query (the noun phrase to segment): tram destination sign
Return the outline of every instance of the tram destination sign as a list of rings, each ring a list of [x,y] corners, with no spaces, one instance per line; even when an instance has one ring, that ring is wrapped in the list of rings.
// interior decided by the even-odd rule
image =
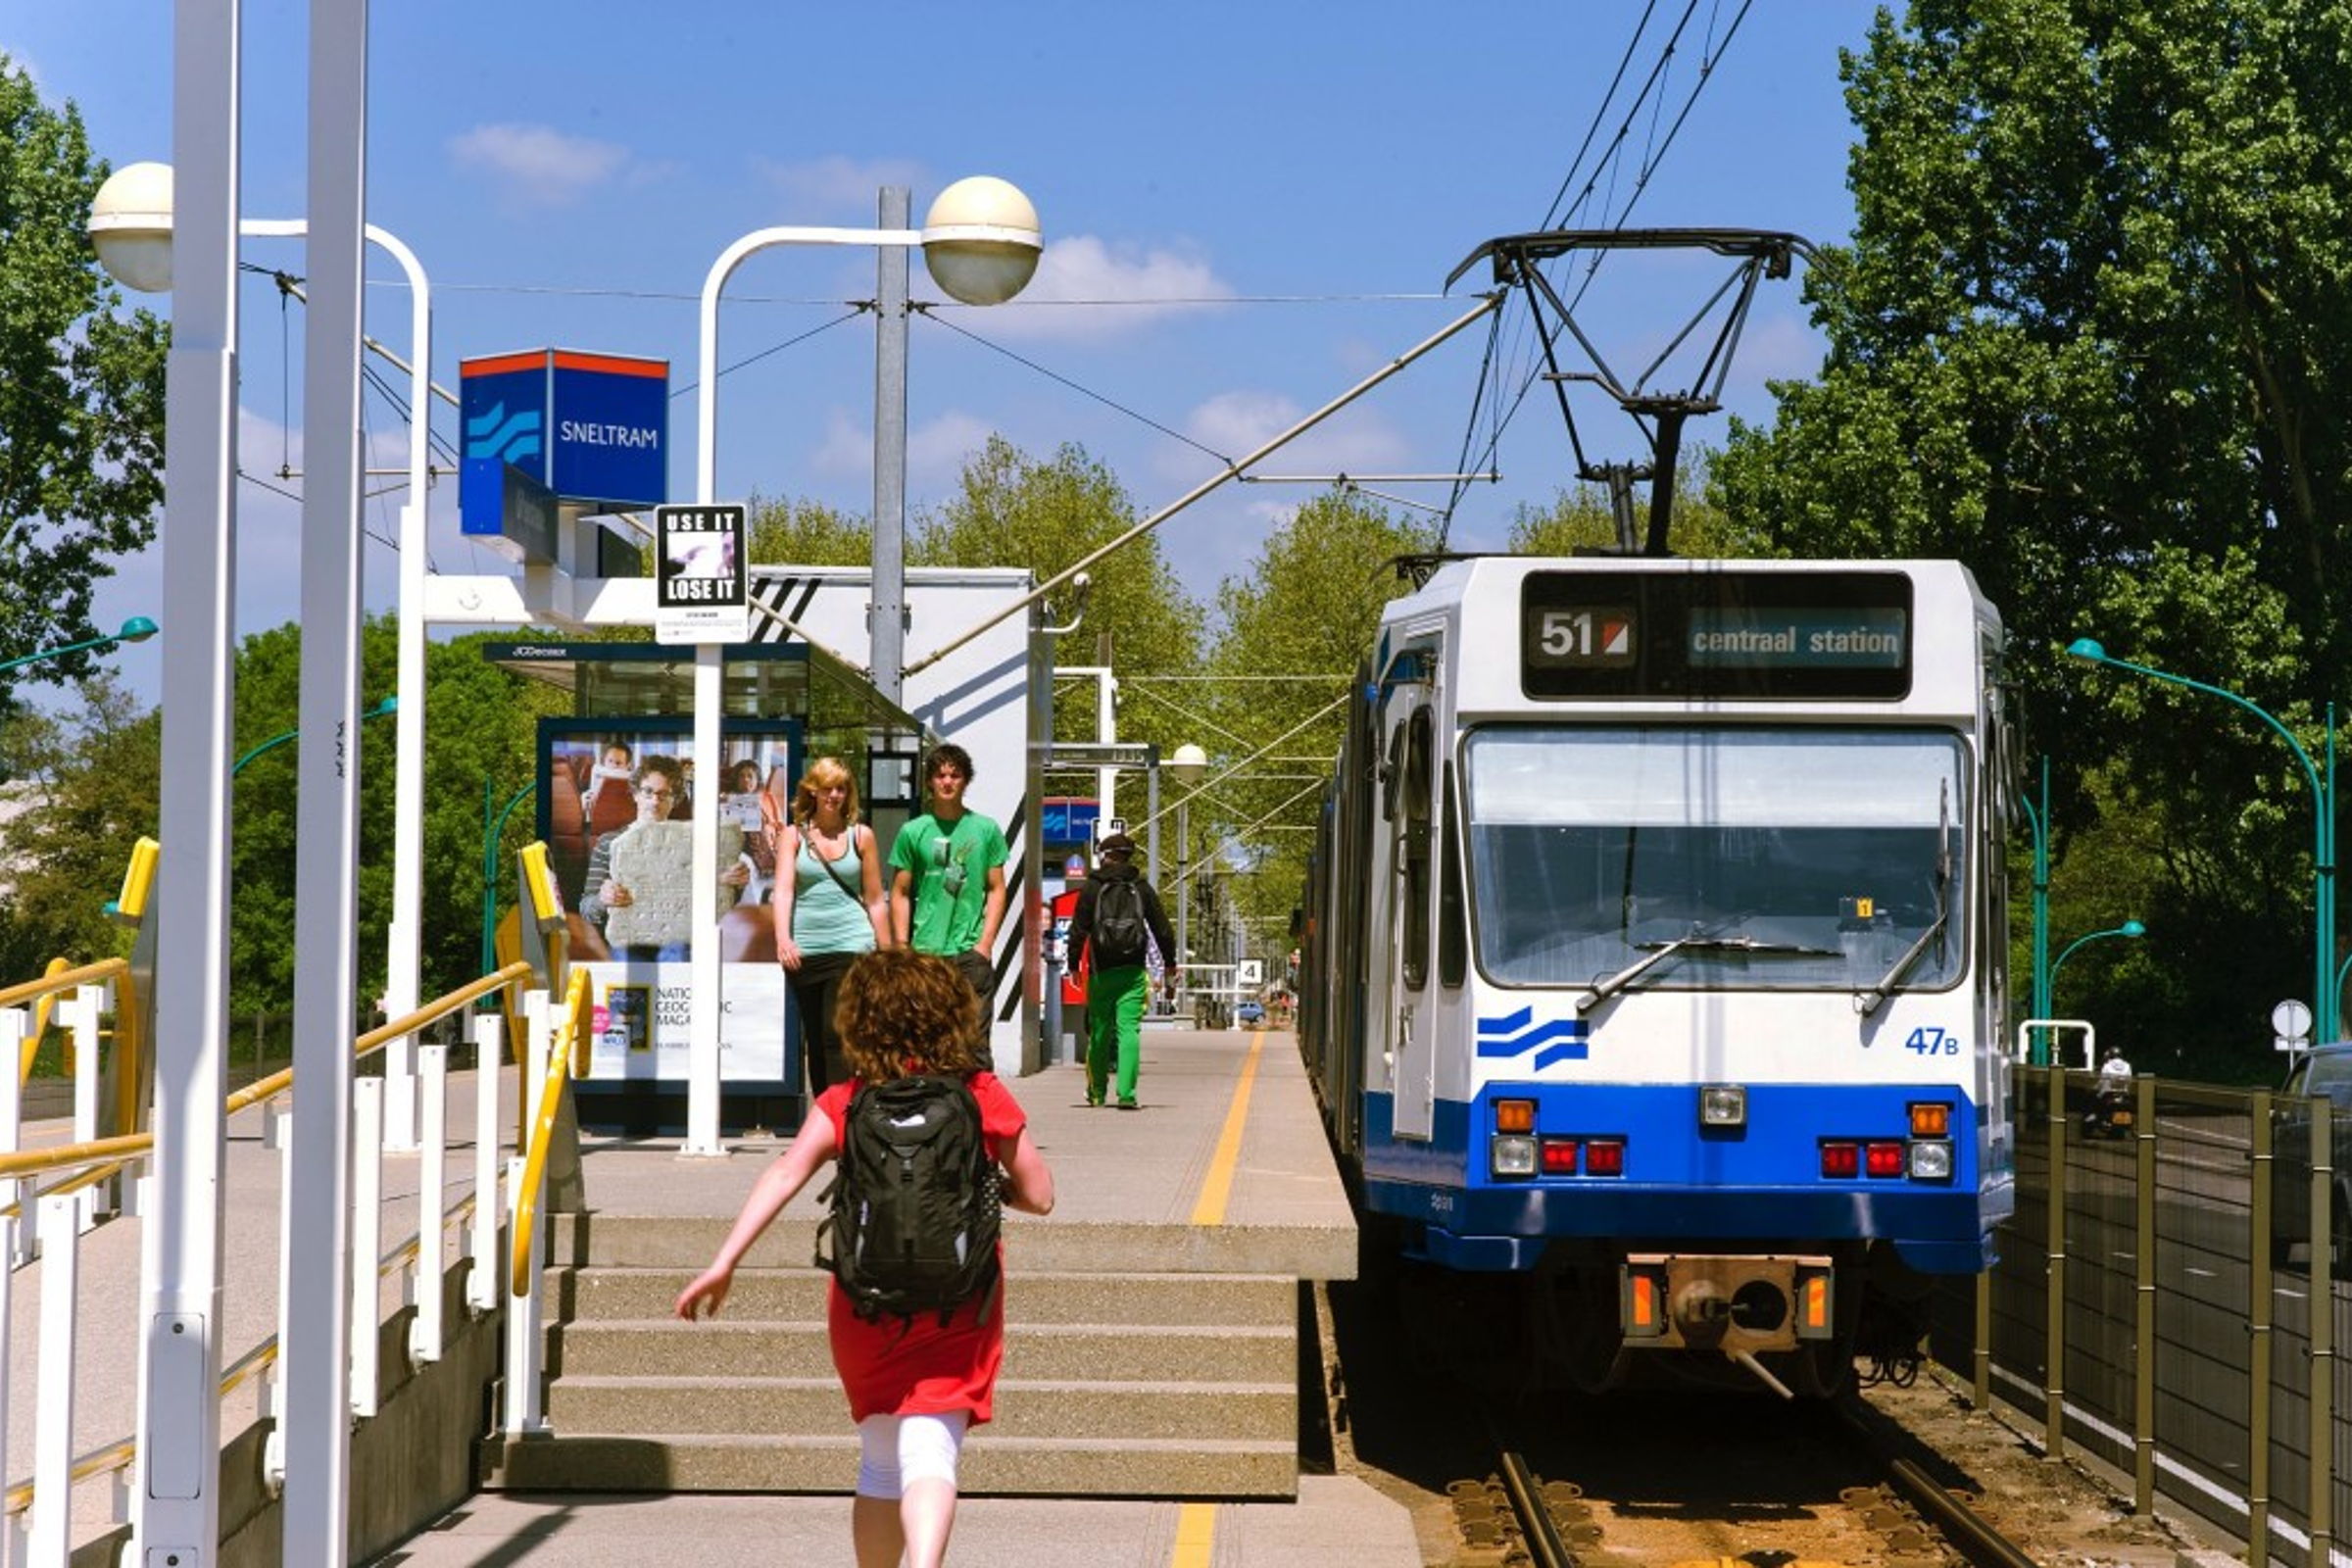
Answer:
[[[1590,571],[1530,572],[1522,593],[1522,674],[1525,693],[1534,698],[1705,698],[1893,700],[1908,694],[1912,663],[1912,583],[1902,572],[1858,570],[1809,573]]]

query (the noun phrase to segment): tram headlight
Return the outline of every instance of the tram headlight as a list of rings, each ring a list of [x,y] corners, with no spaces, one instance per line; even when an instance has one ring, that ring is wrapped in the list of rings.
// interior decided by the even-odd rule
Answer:
[[[1949,1141],[1919,1140],[1911,1143],[1909,1150],[1909,1175],[1913,1180],[1936,1181],[1950,1181],[1954,1173],[1954,1147]]]
[[[1490,1149],[1490,1174],[1496,1178],[1525,1178],[1535,1176],[1538,1166],[1538,1142],[1534,1137],[1519,1135],[1500,1135],[1492,1139]]]
[[[1701,1086],[1699,1107],[1701,1125],[1707,1127],[1737,1128],[1744,1126],[1747,1115],[1746,1089],[1741,1085],[1711,1084]]]

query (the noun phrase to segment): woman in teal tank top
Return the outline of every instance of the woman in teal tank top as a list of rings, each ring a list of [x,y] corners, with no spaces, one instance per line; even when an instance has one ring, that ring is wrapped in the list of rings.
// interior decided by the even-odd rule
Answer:
[[[857,792],[851,771],[838,758],[824,757],[809,763],[795,792],[791,821],[774,829],[777,881],[772,901],[776,950],[798,1007],[810,1100],[848,1074],[833,1017],[840,981],[857,956],[890,944],[891,934],[874,833],[859,821]]]

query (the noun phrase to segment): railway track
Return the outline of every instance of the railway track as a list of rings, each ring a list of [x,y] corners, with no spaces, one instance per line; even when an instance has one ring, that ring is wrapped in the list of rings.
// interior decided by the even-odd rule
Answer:
[[[1861,1400],[1787,1402],[1764,1396],[1671,1388],[1599,1396],[1528,1390],[1502,1355],[1481,1361],[1473,1341],[1417,1334],[1392,1306],[1399,1293],[1369,1281],[1332,1290],[1340,1460],[1413,1509],[1427,1563],[1452,1568],[1711,1568],[1724,1562],[1800,1565],[1872,1564],[1877,1568],[2024,1568],[2035,1561],[1949,1488],[1965,1475]]]

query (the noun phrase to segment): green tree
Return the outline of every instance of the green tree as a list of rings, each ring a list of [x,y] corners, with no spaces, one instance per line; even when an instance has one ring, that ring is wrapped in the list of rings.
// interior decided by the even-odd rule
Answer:
[[[2269,1002],[2309,990],[2307,954],[2310,806],[2297,764],[2266,730],[2207,698],[2092,670],[2058,654],[2077,635],[2096,635],[2117,655],[2230,686],[2282,718],[2318,754],[2321,706],[2343,687],[2352,641],[2344,616],[2345,531],[2352,514],[2352,12],[2324,0],[1918,0],[1901,21],[1884,11],[1845,73],[1859,134],[1850,162],[1858,218],[1853,243],[1807,276],[1807,292],[1830,352],[1816,382],[1784,385],[1771,428],[1735,427],[1713,474],[1725,510],[1783,553],[1850,558],[1956,556],[2004,611],[2037,752],[2052,755],[2060,844],[2117,808],[2148,814],[2157,836],[2100,842],[2156,858],[2161,906],[2146,911],[2152,956],[2195,973],[2169,1023],[2185,1038],[2263,1040]]]
[[[1333,490],[1307,502],[1272,532],[1247,573],[1226,578],[1219,591],[1220,629],[1205,666],[1215,679],[1202,706],[1206,732],[1185,735],[1208,751],[1215,779],[1190,810],[1194,861],[1220,853],[1235,862],[1234,901],[1259,940],[1281,932],[1302,885],[1317,805],[1345,727],[1345,702],[1370,650],[1384,606],[1412,586],[1392,564],[1396,558],[1436,550],[1435,529],[1353,492]]]
[[[103,907],[118,892],[135,840],[158,833],[159,715],[154,710],[144,710],[103,671],[78,687],[80,707],[57,714],[24,711],[0,724],[0,742],[16,770],[7,789],[18,809],[0,828],[0,853],[9,867],[7,894],[0,898],[0,982],[33,978],[51,957],[83,962],[127,952],[125,933],[107,919]]]
[[[1026,566],[1044,583],[1133,527],[1138,518],[1133,502],[1109,470],[1075,444],[1062,446],[1050,461],[1036,459],[994,435],[966,466],[957,492],[913,529],[907,554],[910,565]],[[1064,664],[1093,663],[1092,651],[1080,658],[1067,644],[1109,636],[1112,664],[1122,679],[1191,672],[1198,664],[1204,617],[1165,561],[1155,532],[1132,542],[1092,568],[1081,630],[1065,640],[1057,658]],[[1162,704],[1123,696],[1116,715],[1120,742],[1158,742],[1165,754],[1180,738],[1181,725]],[[1055,736],[1065,741],[1097,738],[1098,706],[1091,685],[1062,692],[1055,707]],[[1077,594],[1067,585],[1049,596],[1045,615],[1051,624],[1067,624],[1080,606]]]
[[[150,544],[160,496],[166,326],[148,312],[117,317],[118,294],[106,284],[83,229],[106,166],[91,155],[77,111],[43,106],[28,75],[0,54],[0,655],[10,656],[100,637],[89,615],[95,585],[114,571],[110,559]],[[36,677],[75,679],[96,666],[86,651],[36,666]],[[0,672],[0,708],[27,671]]]
[[[1606,486],[1583,482],[1573,489],[1558,490],[1549,504],[1540,508],[1523,502],[1513,510],[1506,548],[1515,554],[1557,555],[1616,550],[1619,536]],[[1706,484],[1711,452],[1687,452],[1678,467],[1668,543],[1673,555],[1690,559],[1737,559],[1768,554],[1767,541],[1739,525],[1713,499]],[[1646,529],[1649,503],[1646,493],[1636,494],[1637,527]]]
[[[747,508],[750,521],[749,561],[758,564],[869,566],[872,553],[872,531],[867,519],[850,516],[822,504],[797,498],[765,498],[754,494]]]

